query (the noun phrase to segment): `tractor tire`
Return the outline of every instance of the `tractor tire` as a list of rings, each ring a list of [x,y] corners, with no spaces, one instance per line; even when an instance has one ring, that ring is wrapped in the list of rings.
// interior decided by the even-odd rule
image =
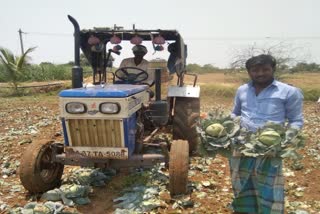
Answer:
[[[200,117],[200,102],[199,98],[195,98],[177,97],[175,101],[174,113],[172,125],[173,125],[173,139],[176,140],[180,139],[183,140],[187,140],[189,144],[189,149],[190,153],[196,150],[199,139],[199,135],[197,131],[197,127]]]
[[[22,185],[31,193],[41,193],[53,189],[61,184],[61,178],[63,173],[64,165],[59,163],[52,162],[52,148],[49,146],[54,142],[43,140],[29,145],[22,156],[20,162],[19,175]]]
[[[170,193],[172,196],[176,195],[185,194],[187,191],[188,176],[189,160],[189,146],[187,141],[182,140],[178,140],[172,142],[171,148],[169,156],[169,189]]]

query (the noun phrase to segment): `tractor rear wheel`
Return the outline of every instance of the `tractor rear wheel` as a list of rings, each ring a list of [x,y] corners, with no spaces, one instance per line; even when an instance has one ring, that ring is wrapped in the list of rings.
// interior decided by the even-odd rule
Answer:
[[[171,196],[175,195],[184,194],[187,192],[188,174],[189,162],[189,146],[187,141],[181,140],[175,140],[177,141],[173,141],[171,147],[169,157],[169,189]]]
[[[195,151],[200,138],[197,131],[197,127],[200,117],[200,102],[199,98],[195,98],[177,97],[175,101],[174,113],[173,120],[173,139],[178,139],[187,140],[189,144],[189,148],[190,152]]]
[[[21,158],[20,165],[19,174],[22,185],[31,193],[39,193],[47,191],[56,187],[60,185],[61,181],[61,177],[63,173],[64,165],[56,162],[52,162],[52,150],[51,146],[53,142],[44,140],[37,142],[33,143],[28,146],[25,151]]]

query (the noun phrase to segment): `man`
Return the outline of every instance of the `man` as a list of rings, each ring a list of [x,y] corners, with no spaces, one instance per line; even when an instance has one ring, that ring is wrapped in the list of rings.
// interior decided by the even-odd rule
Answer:
[[[299,89],[273,79],[276,66],[276,61],[271,55],[261,55],[250,58],[246,63],[246,68],[252,81],[239,87],[236,93],[232,115],[233,117],[240,116],[241,120],[241,126],[253,132],[264,125],[268,121],[281,124],[287,122],[290,127],[301,129],[303,122],[302,108],[303,102],[303,97]],[[235,213],[284,213],[284,180],[282,172],[282,160],[278,157],[261,157],[255,158],[242,156],[235,152],[230,159],[230,164],[232,184],[234,192],[234,200],[232,204]]]
[[[123,60],[120,65],[120,68],[125,67],[135,67],[143,70],[147,72],[148,74],[148,78],[142,82],[140,83],[146,83],[150,85],[152,85],[154,81],[154,73],[149,71],[148,69],[149,63],[147,60],[143,59],[147,52],[147,48],[145,46],[141,45],[137,45],[132,48],[132,49],[134,56],[135,57],[129,58],[123,59]],[[139,73],[142,71],[135,69],[127,69],[127,72],[130,73]]]

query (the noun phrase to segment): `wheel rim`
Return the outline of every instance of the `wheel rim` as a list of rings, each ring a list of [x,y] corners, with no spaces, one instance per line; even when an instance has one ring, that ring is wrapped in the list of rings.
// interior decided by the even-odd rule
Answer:
[[[46,147],[43,152],[40,156],[39,161],[39,173],[44,182],[49,183],[56,179],[57,174],[59,170],[59,163],[53,163],[51,155],[52,155],[52,151],[51,148],[47,147]]]

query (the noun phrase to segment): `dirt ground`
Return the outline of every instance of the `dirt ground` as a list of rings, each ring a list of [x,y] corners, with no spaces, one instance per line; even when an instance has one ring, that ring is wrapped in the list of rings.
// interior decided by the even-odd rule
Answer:
[[[63,142],[62,131],[59,119],[59,106],[57,96],[38,95],[18,98],[0,98],[0,144],[1,148],[0,159],[0,167],[4,162],[17,163],[19,166],[18,160],[26,148],[29,142],[35,143],[40,139],[52,139]],[[308,137],[305,148],[300,152],[304,155],[302,161],[303,168],[299,170],[293,170],[291,162],[286,162],[284,171],[286,176],[286,201],[287,213],[296,210],[305,210],[311,213],[320,213],[320,187],[319,183],[320,171],[319,169],[320,163],[319,153],[320,149],[320,113],[316,111],[316,103],[305,102],[304,106],[305,124],[304,130]],[[229,176],[229,169],[227,159],[219,156],[213,160],[212,158],[202,159],[194,156],[191,160],[191,165],[193,173],[189,175],[189,180],[196,184],[203,183],[205,181],[210,181],[211,185],[201,191],[202,195],[198,193],[190,193],[190,199],[196,204],[191,208],[187,208],[180,210],[173,209],[172,206],[176,199],[166,199],[167,205],[154,211],[154,213],[230,213],[228,206],[232,199],[232,191]],[[117,197],[122,189],[122,181],[127,175],[127,173],[120,173],[109,182],[104,188],[95,188],[93,195],[90,196],[91,203],[89,205],[76,207],[76,210],[81,213],[111,213],[115,210],[112,200]],[[22,188],[17,174],[18,166],[17,170],[8,176],[4,175],[0,173],[0,203],[6,204],[11,208],[19,206],[23,206],[36,198]],[[202,99],[202,111],[207,111],[212,108],[231,109],[232,99],[219,99],[207,97],[206,99]],[[0,213],[6,213],[0,209]],[[66,171],[71,167],[68,167],[64,170]],[[205,166],[208,170],[203,170]]]

